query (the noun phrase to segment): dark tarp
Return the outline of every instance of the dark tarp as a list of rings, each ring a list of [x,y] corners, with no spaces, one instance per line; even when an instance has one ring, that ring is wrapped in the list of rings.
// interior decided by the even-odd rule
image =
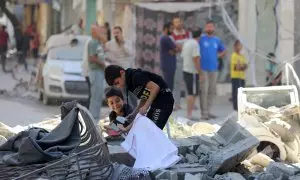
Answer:
[[[15,136],[11,138],[4,144],[0,148],[0,163],[7,165],[24,165],[36,163],[42,163],[61,158],[65,155],[69,155],[76,147],[78,147],[81,141],[79,127],[78,112],[78,108],[73,108],[63,119],[61,123],[53,130],[51,132],[47,132],[45,129],[39,128],[32,128],[26,131],[21,132]]]

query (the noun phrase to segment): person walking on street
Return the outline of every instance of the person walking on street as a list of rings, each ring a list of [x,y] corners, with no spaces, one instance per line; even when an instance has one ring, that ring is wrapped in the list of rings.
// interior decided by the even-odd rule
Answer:
[[[175,80],[174,84],[174,88],[175,110],[177,110],[181,109],[180,103],[182,87],[183,77],[183,60],[181,56],[181,52],[183,44],[189,39],[191,38],[191,36],[190,32],[186,31],[183,26],[183,22],[181,18],[177,17],[176,16],[173,20],[174,30],[171,37],[173,38],[178,49],[178,52],[176,58],[177,59],[176,64]]]
[[[170,35],[171,35],[173,31],[173,27],[172,23],[168,22],[170,23],[166,23],[163,28],[163,34],[160,38],[160,63],[161,69],[163,76],[164,79],[168,85],[168,86],[173,92],[174,84],[174,79],[176,67],[176,53],[177,49],[175,43],[171,40]]]
[[[6,69],[6,56],[8,48],[9,36],[9,35],[6,30],[6,26],[2,25],[0,31],[0,51],[1,63],[3,72],[7,72]]]
[[[106,66],[105,63],[105,56],[104,52],[103,45],[106,41],[106,31],[104,27],[100,27],[96,25],[92,25],[91,32],[92,36],[92,40],[88,43],[88,59],[89,65],[88,63],[89,71],[89,79],[91,87],[91,97],[90,102],[89,109],[91,113],[97,122],[99,122],[98,121],[100,117],[100,108],[101,108],[104,91],[104,70]]]
[[[196,118],[192,117],[192,114],[193,108],[195,104],[196,99],[199,94],[199,82],[200,78],[202,81],[202,74],[200,64],[200,55],[199,48],[200,50],[199,43],[198,43],[202,33],[201,29],[192,32],[193,39],[190,39],[185,42],[183,46],[181,55],[183,59],[183,73],[184,79],[187,89],[187,118],[192,120],[196,120]]]
[[[19,58],[18,63],[19,65],[23,64],[25,68],[26,71],[28,71],[28,65],[26,60],[28,53],[30,49],[30,44],[31,36],[28,32],[27,30],[26,33],[25,31],[22,37],[21,44],[21,51],[19,53]]]
[[[220,38],[214,35],[215,26],[213,21],[210,20],[205,23],[205,34],[201,36],[199,43],[200,44],[201,66],[204,80],[200,82],[200,87],[201,91],[200,96],[200,104],[202,119],[207,120],[212,119],[217,117],[210,113],[213,102],[213,100],[216,95],[218,68],[218,58],[222,58],[226,55],[226,51],[224,46]]]
[[[238,88],[243,87],[245,87],[245,72],[248,66],[245,58],[244,55],[241,54],[241,51],[243,47],[239,40],[236,40],[235,44],[234,42],[234,51],[231,56],[230,70],[232,85],[232,99],[233,107],[235,111],[238,111],[238,105],[237,101],[238,97]]]
[[[130,45],[128,41],[124,39],[122,28],[119,26],[117,26],[113,28],[113,39],[108,42],[105,44],[106,56],[111,63],[111,64],[118,65],[124,68],[124,69],[131,68],[132,68],[133,64],[133,54],[131,50]],[[138,103],[138,100],[130,91],[128,101],[130,102],[125,102],[128,104],[133,107],[136,107]],[[125,90],[122,92],[125,93]]]

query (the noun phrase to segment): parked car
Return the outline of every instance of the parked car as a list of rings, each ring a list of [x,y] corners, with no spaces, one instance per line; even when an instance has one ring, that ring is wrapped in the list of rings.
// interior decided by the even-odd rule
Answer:
[[[85,77],[82,76],[82,67],[81,69],[82,62],[85,57],[87,50],[87,44],[91,38],[88,36],[73,36],[55,35],[52,37],[50,37],[47,43],[47,50],[46,54],[42,58],[42,60],[39,66],[38,75],[39,76],[38,80],[40,99],[43,103],[47,105],[53,100],[87,100],[88,96],[88,86],[85,80]],[[72,40],[73,44],[70,44]]]

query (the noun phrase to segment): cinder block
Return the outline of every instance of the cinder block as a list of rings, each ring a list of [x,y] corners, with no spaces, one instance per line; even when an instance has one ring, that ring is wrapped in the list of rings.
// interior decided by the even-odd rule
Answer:
[[[216,180],[246,180],[241,174],[237,173],[230,172],[225,174],[224,174],[214,178],[216,178]]]
[[[191,139],[187,138],[177,138],[179,139],[175,139],[171,140],[174,145],[177,146],[178,150],[178,153],[184,156],[189,152],[194,149],[195,149],[200,145],[197,142]]]
[[[199,161],[198,157],[194,154],[192,153],[188,153],[185,158],[187,159],[188,163],[195,163]]]
[[[226,146],[231,143],[234,144],[241,140],[242,140],[248,137],[252,136],[250,132],[249,132],[241,126],[241,125],[234,121],[229,119],[230,120],[227,120],[219,130],[217,133],[221,138],[218,138],[220,139],[222,138],[227,143],[223,144]]]
[[[259,144],[260,143],[258,139],[254,137],[250,137],[245,139],[223,149],[215,153],[211,154],[210,155],[208,167],[208,175],[210,176],[214,176],[217,172],[220,173],[226,173],[228,172],[234,167],[241,162],[246,159]]]
[[[202,180],[203,176],[203,174],[201,173],[195,175],[189,174],[191,173],[186,173],[184,179],[185,180]]]
[[[266,168],[266,172],[270,173],[271,174],[276,177],[280,177],[282,173],[283,174],[290,176],[293,176],[300,172],[300,169],[298,167],[282,163],[278,162],[271,162],[269,166]]]

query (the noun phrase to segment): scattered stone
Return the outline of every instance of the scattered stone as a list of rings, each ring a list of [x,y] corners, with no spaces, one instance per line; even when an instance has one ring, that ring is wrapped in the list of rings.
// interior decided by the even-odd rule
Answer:
[[[191,139],[189,138],[181,138],[179,139],[175,139],[171,140],[174,145],[178,147],[178,153],[184,156],[189,152],[189,149],[191,149],[191,146],[199,146],[199,144]]]
[[[186,158],[189,164],[190,163],[194,163],[198,162],[198,156],[196,156],[196,155],[192,153],[188,153],[186,156]]]
[[[226,146],[231,143],[236,143],[242,140],[247,138],[248,137],[252,136],[251,133],[244,129],[241,125],[236,122],[232,120],[227,120],[224,124],[219,130],[217,133],[220,136],[226,141],[225,146]]]
[[[293,176],[300,172],[300,169],[298,167],[286,164],[279,162],[273,162],[266,168],[266,172],[267,172],[274,175],[276,177],[280,177],[282,173],[283,174],[290,176]]]
[[[197,156],[201,156],[203,154],[210,154],[208,153],[212,150],[207,146],[202,144],[203,145],[201,145],[197,148],[195,152]]]
[[[178,164],[168,169],[171,171],[175,171],[174,172],[178,173],[179,176],[181,174],[185,175],[187,173],[195,174],[200,173],[206,173],[207,171],[207,170],[204,166],[200,165],[198,163],[196,164]]]
[[[209,162],[208,159],[209,161],[209,156],[207,155],[202,156],[199,160],[199,164],[201,165],[205,165]]]
[[[195,142],[195,143],[199,145],[202,144],[200,145],[205,145],[209,147],[214,146],[219,146],[219,143],[215,141],[210,137],[205,135],[201,135],[203,136],[194,136],[189,138],[190,140]]]
[[[222,175],[217,175],[215,176],[216,180],[246,180],[241,174],[237,173],[230,172]]]
[[[158,180],[178,180],[178,178],[177,173],[170,171],[164,170],[162,171],[155,176],[155,179]]]
[[[184,180],[202,180],[203,178],[203,174],[201,173],[195,175],[189,174],[191,173],[186,173],[185,176]]]
[[[210,159],[209,157],[208,174],[210,176],[214,176],[216,172],[222,173],[226,173],[228,172],[238,164],[247,158],[252,152],[259,144],[259,140],[254,137],[250,137],[246,139],[238,142],[217,152],[218,153],[211,154]]]

